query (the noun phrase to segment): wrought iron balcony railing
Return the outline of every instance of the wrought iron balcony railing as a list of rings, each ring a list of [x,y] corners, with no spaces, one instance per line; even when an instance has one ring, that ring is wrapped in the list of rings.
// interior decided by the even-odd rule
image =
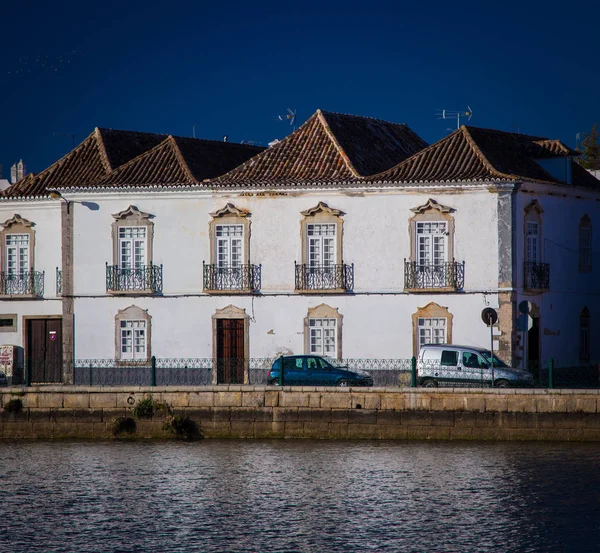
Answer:
[[[116,265],[111,266],[106,264],[106,289],[110,292],[132,292],[155,293],[162,293],[163,285],[163,265],[158,266],[152,264],[135,268],[122,268]]]
[[[525,262],[525,268],[524,272],[525,276],[525,288],[531,290],[548,290],[550,286],[550,265],[547,263]]]
[[[58,296],[62,294],[62,270],[60,270],[57,266],[56,271],[56,295]]]
[[[44,293],[44,271],[41,272],[33,270],[15,274],[4,272],[0,272],[0,295],[21,296],[33,296],[42,297]]]
[[[354,288],[354,264],[349,265],[345,263],[325,266],[320,265],[298,264],[295,263],[295,289],[304,291],[309,290],[335,290],[352,291]]]
[[[215,264],[205,264],[203,261],[203,288],[207,291],[243,291],[255,293],[259,292],[261,288],[261,265],[248,264],[237,267],[220,267]]]
[[[445,289],[462,290],[464,286],[465,262],[462,263],[454,261],[435,264],[423,264],[413,261],[407,261],[405,258],[405,289]]]

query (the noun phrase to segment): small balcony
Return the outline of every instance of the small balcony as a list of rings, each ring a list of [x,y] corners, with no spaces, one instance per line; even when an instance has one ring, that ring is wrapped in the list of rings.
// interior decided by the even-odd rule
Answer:
[[[414,261],[407,261],[405,258],[405,281],[404,285],[405,289],[413,291],[425,290],[450,291],[462,290],[464,286],[465,262],[462,263],[454,261],[435,264],[420,264]]]
[[[43,297],[44,291],[44,272],[34,271],[33,270],[15,274],[4,272],[0,272],[0,296],[6,296],[18,298],[36,298]]]
[[[258,293],[261,288],[261,265],[248,264],[237,267],[220,267],[215,264],[205,264],[203,261],[203,287],[205,291],[215,293],[215,292],[230,293]]]
[[[135,268],[122,268],[116,265],[111,266],[106,264],[106,291],[112,294],[133,294],[131,295],[142,294],[148,295],[155,294],[161,294],[163,289],[163,265],[158,266],[152,264]]]
[[[524,287],[529,290],[549,290],[550,284],[550,265],[547,263],[529,262],[525,262],[524,267],[524,276],[525,278]]]
[[[354,288],[354,264],[349,265],[343,264],[328,265],[326,266],[302,264],[295,264],[295,288],[297,291],[310,292],[319,292],[323,291],[340,292],[351,292]]]

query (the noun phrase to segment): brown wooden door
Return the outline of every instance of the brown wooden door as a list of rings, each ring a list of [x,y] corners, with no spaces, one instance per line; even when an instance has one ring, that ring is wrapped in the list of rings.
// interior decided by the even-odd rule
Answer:
[[[217,383],[239,384],[244,382],[244,319],[217,319]]]
[[[62,368],[62,319],[29,319],[27,323],[27,359],[30,369],[31,381],[38,383],[61,382]]]

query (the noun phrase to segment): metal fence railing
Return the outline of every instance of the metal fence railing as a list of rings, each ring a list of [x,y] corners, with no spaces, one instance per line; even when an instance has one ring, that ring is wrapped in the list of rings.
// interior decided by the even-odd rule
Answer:
[[[469,358],[461,358],[453,364],[449,358],[431,362],[417,362],[416,358],[402,359],[363,359],[353,358],[338,360],[307,355],[270,358],[221,359],[207,358],[153,358],[142,361],[120,361],[112,359],[76,359],[73,365],[74,384],[90,386],[118,386],[131,385],[154,386],[261,385],[349,386],[402,387],[522,387],[589,389],[600,389],[600,362],[571,362],[551,359],[531,366],[531,372],[500,366],[489,367],[469,363]],[[35,378],[48,374],[54,376],[46,382],[60,383],[60,367],[55,371],[40,370],[40,360],[26,359],[24,367],[16,367],[10,382],[0,374],[0,386],[8,384],[33,384],[44,383]]]

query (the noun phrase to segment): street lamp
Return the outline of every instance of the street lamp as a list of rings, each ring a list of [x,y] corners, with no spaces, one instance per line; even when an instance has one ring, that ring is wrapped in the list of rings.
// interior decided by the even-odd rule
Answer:
[[[50,198],[62,200],[66,203],[67,210],[67,214],[69,214],[70,210],[70,205],[72,202],[63,197],[61,193],[57,191],[50,191],[49,194]]]

